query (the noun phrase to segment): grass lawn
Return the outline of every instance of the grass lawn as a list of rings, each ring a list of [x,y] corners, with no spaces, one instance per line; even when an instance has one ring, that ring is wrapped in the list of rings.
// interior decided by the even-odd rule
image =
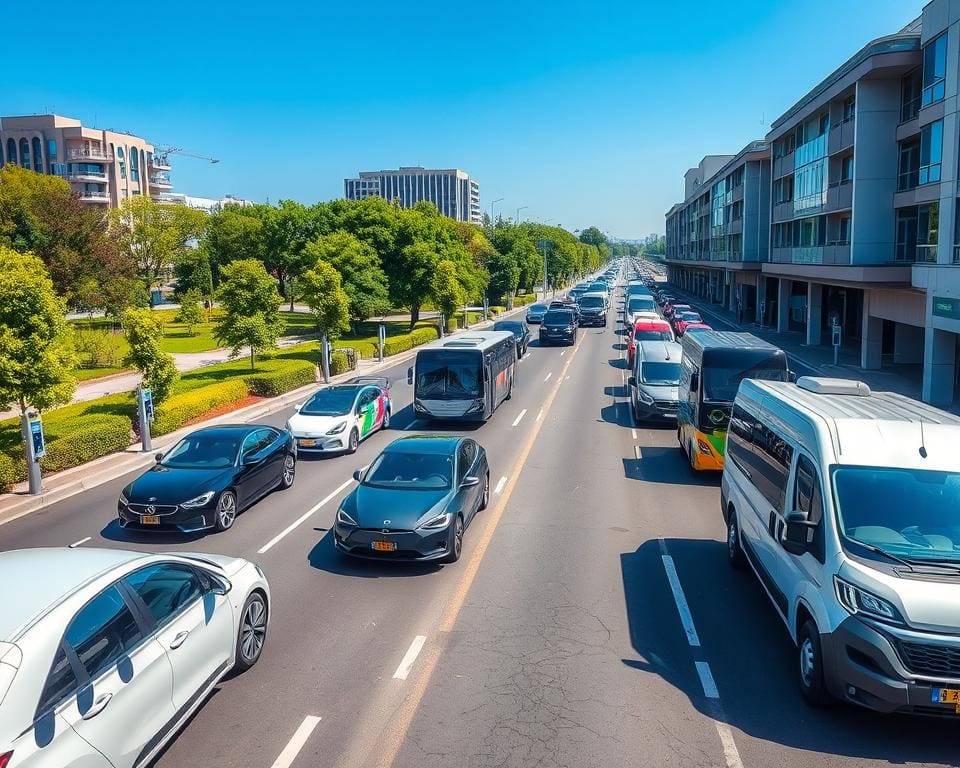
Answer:
[[[119,367],[80,368],[74,371],[74,377],[80,382],[112,375],[130,370],[121,366]]]

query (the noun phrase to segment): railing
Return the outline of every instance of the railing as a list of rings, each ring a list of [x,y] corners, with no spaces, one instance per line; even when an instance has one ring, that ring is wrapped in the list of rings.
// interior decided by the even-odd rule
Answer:
[[[163,175],[151,175],[150,178],[150,183],[154,185],[171,186],[173,185],[169,178]]]
[[[919,95],[904,102],[901,107],[900,122],[904,123],[916,118],[918,115],[920,107],[920,97]]]
[[[171,167],[168,159],[161,159],[155,156],[154,156],[149,160],[149,165],[154,168],[161,168],[166,169]]]
[[[107,177],[104,172],[80,171],[67,171],[58,173],[56,175],[69,180],[81,180],[85,178],[106,179]]]
[[[918,244],[916,247],[916,262],[921,263],[937,263],[937,244]]]
[[[109,199],[109,194],[105,191],[93,191],[85,190],[80,193],[81,199],[101,199],[105,200]]]
[[[71,148],[67,150],[69,159],[81,159],[106,161],[111,159],[109,155],[101,149],[91,148]]]
[[[899,173],[898,177],[897,192],[912,190],[919,185],[919,169],[915,169]]]

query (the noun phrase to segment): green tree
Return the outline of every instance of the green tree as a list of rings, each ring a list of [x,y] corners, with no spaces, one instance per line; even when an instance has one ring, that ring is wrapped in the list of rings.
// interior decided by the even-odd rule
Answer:
[[[350,298],[342,286],[341,277],[337,270],[324,260],[318,259],[312,268],[303,273],[300,282],[302,300],[309,306],[314,317],[318,332],[332,340],[337,338],[350,327]]]
[[[204,316],[200,305],[201,297],[199,293],[195,290],[191,289],[182,294],[179,300],[180,306],[176,316],[176,321],[186,325],[190,336],[195,336],[194,327],[202,323],[204,319]]]
[[[219,286],[221,268],[230,262],[241,259],[254,259],[265,261],[265,246],[264,223],[273,210],[270,206],[264,205],[247,206],[228,205],[210,216],[201,247],[206,255],[210,266],[213,289]]]
[[[188,249],[179,256],[174,266],[174,275],[176,282],[176,288],[175,292],[178,297],[187,291],[193,291],[202,297],[209,297],[213,295],[213,276],[211,263],[206,246],[202,243],[200,247]]]
[[[262,262],[254,259],[240,259],[225,265],[221,271],[222,282],[217,292],[217,298],[225,312],[215,327],[214,335],[218,342],[232,348],[233,356],[239,355],[245,345],[249,348],[251,369],[255,369],[255,353],[275,346],[283,329],[283,321],[278,310],[281,300],[275,280],[266,270]]]
[[[580,241],[589,245],[600,246],[609,243],[606,237],[596,226],[591,226],[581,231],[579,237]]]
[[[310,208],[294,201],[283,200],[277,208],[270,208],[264,222],[264,261],[267,269],[277,277],[282,295],[289,300],[292,312],[296,290],[295,286],[297,281],[306,269],[312,267],[312,262],[304,257],[305,246],[319,234],[319,224],[316,208]]]
[[[142,374],[142,384],[151,390],[154,400],[158,403],[162,402],[169,396],[171,388],[179,375],[172,355],[162,350],[163,329],[157,314],[150,309],[141,308],[126,310],[123,315],[124,334],[129,345],[129,351],[124,360],[124,364],[134,368]]]
[[[490,278],[487,290],[487,295],[490,300],[495,303],[502,297],[514,295],[520,281],[521,271],[513,251],[502,254],[496,251],[488,261],[487,268]]]
[[[172,268],[191,247],[191,243],[201,237],[206,226],[207,216],[205,212],[182,205],[155,202],[149,196],[137,195],[123,200],[120,206],[110,212],[111,228],[122,251],[136,263],[138,274],[148,287],[155,285],[166,270]]]
[[[320,235],[306,245],[304,251],[304,260],[314,264],[320,260],[332,266],[340,275],[343,289],[349,298],[349,316],[352,321],[358,322],[386,312],[390,306],[386,275],[380,265],[380,260],[372,246],[346,231],[340,230],[327,235]],[[302,290],[305,276],[300,280]]]
[[[457,275],[457,265],[452,261],[445,259],[438,262],[434,271],[430,284],[431,297],[437,307],[445,316],[448,322],[454,315],[458,308],[465,303],[466,294]]]
[[[39,258],[30,253],[21,253],[0,244],[0,406],[6,408],[15,403],[24,414],[30,406],[43,410],[70,401],[76,384],[70,372],[75,363],[63,300],[57,296],[47,270]]]

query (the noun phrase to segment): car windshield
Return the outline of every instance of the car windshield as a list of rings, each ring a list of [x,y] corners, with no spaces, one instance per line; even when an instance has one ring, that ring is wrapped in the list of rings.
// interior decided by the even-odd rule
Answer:
[[[547,310],[547,306],[543,304],[534,304],[529,307],[529,311],[542,313]]]
[[[676,385],[679,383],[680,371],[680,362],[643,362],[641,366],[641,382],[653,385]]]
[[[840,528],[846,539],[888,552],[898,557],[919,560],[960,562],[960,473],[954,472],[898,468],[848,467],[837,467],[832,474],[833,488]]]
[[[603,307],[605,303],[604,299],[602,297],[594,296],[585,296],[580,299],[580,306],[584,308],[592,308]]]
[[[452,461],[450,456],[442,454],[423,454],[388,451],[380,455],[373,463],[363,479],[363,485],[384,488],[407,489],[445,489],[450,487],[452,474]]]
[[[680,314],[680,319],[687,323],[697,322],[703,321],[699,314],[692,312],[684,312]]]
[[[653,309],[655,302],[649,298],[638,298],[634,297],[629,300],[628,305],[628,312],[635,312],[647,309]]]
[[[671,333],[667,330],[654,330],[638,329],[634,331],[634,341],[673,341]]]
[[[481,353],[476,350],[423,350],[418,356],[416,362],[416,396],[434,398],[479,398],[483,396],[482,387]]]
[[[524,325],[520,323],[509,321],[502,321],[494,324],[493,329],[496,331],[504,331],[513,333],[516,336],[522,336],[524,329]]]
[[[314,416],[339,416],[348,414],[352,407],[358,389],[351,388],[333,388],[321,389],[310,398],[298,412],[303,415]]]
[[[181,440],[162,458],[161,465],[168,468],[199,469],[225,468],[233,466],[236,460],[243,435],[226,435],[222,433],[194,433]]]
[[[788,374],[785,358],[766,352],[743,350],[721,350],[717,356],[717,360],[703,366],[703,401],[722,403],[733,403],[741,381],[746,378],[773,381],[788,381]]]
[[[544,317],[543,321],[544,325],[563,326],[571,325],[573,319],[573,315],[571,311],[567,310],[550,310]]]

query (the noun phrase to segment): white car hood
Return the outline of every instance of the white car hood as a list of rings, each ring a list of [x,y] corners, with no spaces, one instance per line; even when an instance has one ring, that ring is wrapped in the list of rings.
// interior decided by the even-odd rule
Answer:
[[[349,415],[329,416],[315,416],[296,413],[289,420],[290,431],[297,437],[323,437],[327,431],[344,421],[349,420]]]

